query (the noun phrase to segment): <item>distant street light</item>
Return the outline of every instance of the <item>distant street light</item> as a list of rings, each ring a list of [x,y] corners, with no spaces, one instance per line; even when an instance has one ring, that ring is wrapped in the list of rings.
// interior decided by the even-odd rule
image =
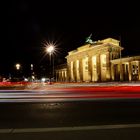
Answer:
[[[35,80],[34,71],[33,64],[29,65],[31,66],[31,81],[34,81]]]
[[[31,71],[33,71],[33,64],[31,64]]]
[[[16,64],[16,69],[19,70],[21,66],[20,64]]]
[[[52,44],[49,44],[46,49],[46,52],[49,54],[50,58],[50,72],[49,76],[50,82],[51,84],[51,77],[52,75],[51,74],[51,69],[52,71],[51,67],[51,63],[52,59],[51,61],[52,57],[51,59],[53,52],[54,54],[55,48],[56,47]],[[54,71],[54,62],[53,64],[53,71]],[[55,72],[52,72],[53,73]],[[54,75],[53,74],[53,76],[54,76]]]
[[[16,76],[18,81],[19,81],[20,76],[20,72],[21,66],[18,62],[15,66],[17,71],[16,73],[18,73],[16,75],[18,76]]]

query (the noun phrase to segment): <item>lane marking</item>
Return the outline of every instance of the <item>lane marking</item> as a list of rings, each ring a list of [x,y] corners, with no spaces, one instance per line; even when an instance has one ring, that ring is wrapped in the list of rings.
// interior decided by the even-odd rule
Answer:
[[[37,93],[42,92],[46,92],[48,90],[0,90],[0,94],[3,93],[27,93],[30,92],[28,93],[32,92]]]
[[[44,103],[59,102],[68,102],[83,101],[112,101],[117,100],[115,101],[119,100],[117,101],[121,100],[119,101],[124,100],[122,101],[136,100],[140,100],[140,98],[49,98],[47,99],[0,99],[0,103],[40,103],[44,102],[42,103],[46,102]]]
[[[120,129],[135,128],[140,128],[140,124],[117,124],[115,125],[103,125],[87,126],[80,126],[68,127],[64,127],[48,128],[22,128],[16,129],[18,128],[14,129],[15,128],[7,129],[0,129],[0,133],[30,133],[45,132],[55,132],[70,131],[77,131],[92,130],[98,130],[113,129]]]

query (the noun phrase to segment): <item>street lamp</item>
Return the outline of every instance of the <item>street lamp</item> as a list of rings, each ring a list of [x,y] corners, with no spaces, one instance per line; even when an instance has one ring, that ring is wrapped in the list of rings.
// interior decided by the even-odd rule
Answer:
[[[20,77],[20,70],[21,66],[18,62],[15,66],[17,71],[16,73],[18,74],[16,74],[17,76],[16,75],[17,79],[18,81]]]
[[[34,81],[35,79],[34,73],[33,64],[29,65],[31,66],[31,81]]]
[[[55,50],[55,46],[53,44],[49,44],[46,49],[46,50],[50,57],[50,74],[49,74],[50,83],[51,83],[51,70],[53,70],[51,69],[51,58],[53,53],[54,53]],[[53,69],[54,69],[54,66],[53,66]],[[54,64],[53,64],[54,65]],[[53,72],[52,73],[53,73]]]
[[[19,70],[21,66],[20,64],[16,64],[16,69]]]

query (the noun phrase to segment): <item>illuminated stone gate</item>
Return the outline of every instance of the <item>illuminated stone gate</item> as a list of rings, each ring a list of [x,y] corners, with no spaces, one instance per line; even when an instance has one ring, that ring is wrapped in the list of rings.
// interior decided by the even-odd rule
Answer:
[[[95,82],[116,81],[123,81],[140,80],[140,56],[122,58],[120,59],[121,55],[121,51],[124,49],[119,45],[119,41],[111,38],[107,38],[107,39],[97,41],[90,43],[88,43],[80,47],[75,50],[68,52],[68,53],[67,57],[66,55],[67,63],[64,68],[58,67],[60,68],[56,70],[56,73],[57,81],[61,81],[66,82],[64,81],[75,82]]]
[[[111,66],[112,74],[111,74],[113,82],[114,81],[136,81],[140,80],[140,56],[136,56],[132,57],[128,57],[120,59],[111,60]]]

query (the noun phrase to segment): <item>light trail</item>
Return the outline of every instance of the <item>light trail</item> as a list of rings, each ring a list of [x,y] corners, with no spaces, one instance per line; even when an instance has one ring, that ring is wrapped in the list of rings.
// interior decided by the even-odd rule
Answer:
[[[63,100],[70,101],[74,100],[72,101],[78,100],[76,101],[83,100],[96,100],[117,99],[140,99],[140,86],[116,86],[106,87],[108,86],[100,87],[87,86],[81,87],[72,87],[66,86],[68,87],[50,86],[44,86],[46,87],[41,87],[37,89],[39,90],[26,90],[28,89],[22,90],[0,90],[0,102],[8,102],[13,100],[14,101],[19,100],[16,102],[24,102],[29,101],[33,102],[40,101],[44,102],[45,101],[49,101],[55,100],[55,101],[59,100],[59,101]]]
[[[0,91],[0,102],[44,102],[44,101],[48,102],[49,100],[52,101],[73,101],[94,100],[100,100],[123,99],[140,99],[140,95],[138,91],[127,91],[127,93],[122,91],[117,91],[113,92],[103,91],[102,92],[98,90],[97,91],[92,89],[92,90],[88,88],[87,90],[77,89],[79,90],[69,89],[62,89],[62,87],[60,91],[60,89],[50,90],[17,90],[19,91],[11,90],[7,91],[7,90]]]

